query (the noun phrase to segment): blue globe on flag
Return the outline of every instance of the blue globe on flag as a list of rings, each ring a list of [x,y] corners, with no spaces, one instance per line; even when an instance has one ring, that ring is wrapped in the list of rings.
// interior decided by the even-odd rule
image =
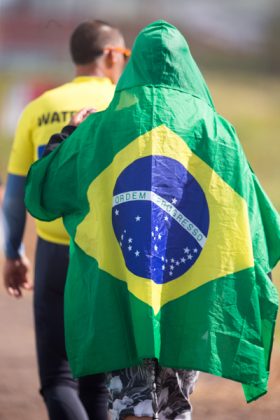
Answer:
[[[171,158],[156,155],[138,159],[123,170],[117,179],[113,193],[112,218],[114,231],[125,261],[128,270],[138,276],[149,279],[158,284],[163,284],[171,281],[181,276],[189,270],[197,260],[206,242],[209,226],[209,211],[204,192],[196,180],[181,163]]]

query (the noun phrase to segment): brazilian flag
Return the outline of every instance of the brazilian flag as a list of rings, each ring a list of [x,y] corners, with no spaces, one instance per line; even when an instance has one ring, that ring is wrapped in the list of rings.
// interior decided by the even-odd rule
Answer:
[[[208,89],[183,37],[175,27],[163,21],[157,21],[141,31],[135,42],[131,58],[117,86],[115,95],[108,109],[90,116],[71,136],[49,155],[34,164],[27,180],[26,205],[32,215],[41,220],[52,220],[62,216],[71,238],[69,269],[65,293],[65,317],[67,352],[74,375],[78,377],[98,372],[110,371],[139,364],[143,358],[157,357],[161,366],[200,370],[243,383],[247,402],[267,392],[270,358],[278,301],[277,292],[268,275],[279,259],[279,218],[248,163],[233,127],[216,112]]]

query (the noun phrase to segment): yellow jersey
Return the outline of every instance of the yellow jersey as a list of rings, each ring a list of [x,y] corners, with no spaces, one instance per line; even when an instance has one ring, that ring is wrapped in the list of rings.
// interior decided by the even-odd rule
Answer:
[[[8,172],[15,175],[26,176],[32,163],[41,157],[45,146],[53,134],[60,132],[63,127],[69,123],[72,114],[85,107],[90,107],[100,111],[107,108],[114,94],[115,87],[110,80],[106,78],[86,76],[81,76],[68,83],[46,92],[36,99],[28,104],[21,116],[17,127],[8,167]],[[68,235],[64,227],[61,218],[52,222],[43,222],[35,219],[37,233],[42,239],[59,244],[68,244],[69,240]]]

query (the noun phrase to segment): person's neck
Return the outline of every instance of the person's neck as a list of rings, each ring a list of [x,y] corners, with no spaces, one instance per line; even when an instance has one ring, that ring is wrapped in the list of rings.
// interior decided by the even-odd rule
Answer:
[[[103,69],[97,66],[94,66],[90,64],[88,65],[77,65],[75,69],[75,73],[76,77],[84,76],[97,77],[106,77],[106,75],[104,73]]]

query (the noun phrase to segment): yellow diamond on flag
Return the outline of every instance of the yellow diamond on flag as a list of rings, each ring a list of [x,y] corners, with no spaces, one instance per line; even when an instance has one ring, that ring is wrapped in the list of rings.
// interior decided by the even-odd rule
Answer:
[[[126,282],[129,291],[139,299],[151,306],[156,314],[167,303],[184,295],[206,283],[253,266],[253,259],[246,201],[238,194],[209,166],[192,152],[184,140],[165,126],[162,125],[135,139],[115,156],[112,162],[91,184],[88,190],[89,212],[76,231],[75,241],[84,252],[96,260],[100,269],[110,274],[118,280]],[[144,200],[151,203],[165,214],[165,219],[171,219],[170,227],[181,225],[197,242],[197,246],[190,250],[182,245],[182,257],[159,261],[155,268],[148,270],[146,276],[137,275],[137,270],[141,273],[141,265],[133,271],[124,255],[122,239],[126,233],[125,229],[121,237],[117,238],[113,223],[113,210],[118,215],[117,205],[133,201],[137,204]],[[125,194],[114,194],[115,185],[121,174],[136,161],[147,157],[158,157],[171,159],[184,167],[198,183],[205,196],[209,211],[209,226],[206,236],[196,226],[177,210],[175,197],[169,203],[154,191],[130,191]],[[184,272],[175,278],[160,284],[152,280],[152,270],[169,270],[170,277],[176,273],[176,265],[186,264],[201,247],[201,252],[193,264]],[[133,248],[133,242],[138,238],[126,237],[127,255],[131,251],[135,261],[144,251],[148,254],[151,250],[140,250]],[[130,216],[135,218],[135,222],[141,222],[141,216],[136,213]],[[151,239],[159,238],[155,228]],[[155,255],[159,245],[154,245],[152,251]],[[168,189],[168,178],[165,185]],[[167,239],[166,248],[170,245]],[[154,177],[152,173],[147,175]]]

